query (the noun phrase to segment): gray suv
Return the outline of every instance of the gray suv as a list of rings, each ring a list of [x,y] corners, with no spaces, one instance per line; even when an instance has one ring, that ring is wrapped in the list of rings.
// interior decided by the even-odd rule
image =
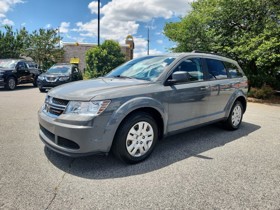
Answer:
[[[142,161],[150,155],[158,140],[168,135],[184,131],[188,129],[219,121],[224,122],[225,127],[231,130],[239,129],[246,106],[246,96],[248,88],[247,78],[236,61],[217,55],[193,52],[193,53],[172,54],[142,57],[132,60],[113,70],[106,76],[91,80],[74,82],[57,87],[48,92],[45,101],[38,114],[40,129],[39,134],[42,141],[52,150],[61,154],[74,157],[99,153],[107,153],[111,150],[120,159],[129,163],[136,163]]]

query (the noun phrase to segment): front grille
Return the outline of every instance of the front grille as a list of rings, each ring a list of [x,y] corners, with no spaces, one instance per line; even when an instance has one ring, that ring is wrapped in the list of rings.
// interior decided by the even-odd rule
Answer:
[[[72,141],[68,139],[58,136],[58,140],[57,144],[60,146],[71,149],[78,149],[80,148],[79,145]]]
[[[44,135],[48,137],[48,139],[49,139],[53,142],[55,142],[55,135],[46,129],[40,124],[40,129],[44,134]]]
[[[67,100],[60,99],[56,98],[53,98],[52,101],[55,105],[56,104],[67,106],[67,105],[69,101]]]
[[[46,77],[46,81],[49,82],[56,82],[57,81],[57,77]]]
[[[68,104],[69,101],[67,100],[56,98],[50,97],[52,96],[47,96],[45,103],[44,112],[53,116],[58,116],[62,114],[66,108]]]

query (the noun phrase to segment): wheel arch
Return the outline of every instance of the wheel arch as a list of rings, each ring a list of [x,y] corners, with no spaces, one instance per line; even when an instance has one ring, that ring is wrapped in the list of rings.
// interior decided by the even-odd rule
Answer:
[[[128,118],[132,115],[138,112],[144,112],[150,115],[155,121],[158,126],[158,131],[159,139],[161,139],[163,137],[164,133],[164,121],[160,112],[156,109],[152,107],[142,107],[133,110],[124,117],[118,126],[117,131],[122,124]]]
[[[106,132],[105,138],[112,139],[111,143],[112,144],[107,146],[109,146],[109,149],[112,145],[116,135],[118,130],[124,121],[131,115],[137,112],[145,112],[149,114],[154,118],[156,123],[157,123],[159,132],[159,138],[162,138],[166,132],[167,116],[166,110],[162,104],[158,101],[154,99],[145,97],[141,97],[139,98],[135,98],[128,101],[121,105],[112,115],[106,126],[105,134]]]

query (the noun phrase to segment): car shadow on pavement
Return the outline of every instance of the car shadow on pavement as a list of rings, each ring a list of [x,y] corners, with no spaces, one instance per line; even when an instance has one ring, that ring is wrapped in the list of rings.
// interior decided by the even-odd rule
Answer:
[[[214,158],[200,154],[214,148],[219,147],[226,146],[226,144],[236,140],[245,140],[241,137],[245,137],[251,133],[261,128],[260,126],[246,122],[242,122],[240,129],[233,132],[222,129],[220,124],[216,124],[207,126],[183,133],[165,138],[159,141],[150,157],[143,162],[133,165],[126,164],[118,160],[111,154],[107,156],[103,155],[98,155],[76,158],[72,158],[61,155],[54,152],[45,147],[45,153],[50,162],[54,164],[58,168],[72,175],[89,179],[105,179],[125,177],[142,174],[157,170],[186,159],[190,157],[202,158],[206,161],[210,161]]]

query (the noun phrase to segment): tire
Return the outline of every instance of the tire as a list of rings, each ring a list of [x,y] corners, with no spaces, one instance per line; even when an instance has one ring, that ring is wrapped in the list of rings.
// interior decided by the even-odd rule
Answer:
[[[40,92],[45,93],[46,91],[47,90],[43,88],[39,88]]]
[[[153,117],[145,112],[136,112],[126,118],[121,124],[115,136],[112,148],[113,154],[118,158],[123,161],[127,163],[133,164],[138,163],[146,159],[152,152],[155,146],[158,139],[158,127]]]
[[[6,89],[10,90],[14,90],[16,87],[16,81],[14,77],[9,77],[7,80]]]
[[[37,77],[33,82],[33,85],[34,87],[38,87],[37,81]]]
[[[242,121],[244,110],[242,103],[240,101],[236,101],[233,106],[229,115],[228,119],[226,120],[226,124],[225,124],[227,129],[230,130],[237,130],[239,128]]]

